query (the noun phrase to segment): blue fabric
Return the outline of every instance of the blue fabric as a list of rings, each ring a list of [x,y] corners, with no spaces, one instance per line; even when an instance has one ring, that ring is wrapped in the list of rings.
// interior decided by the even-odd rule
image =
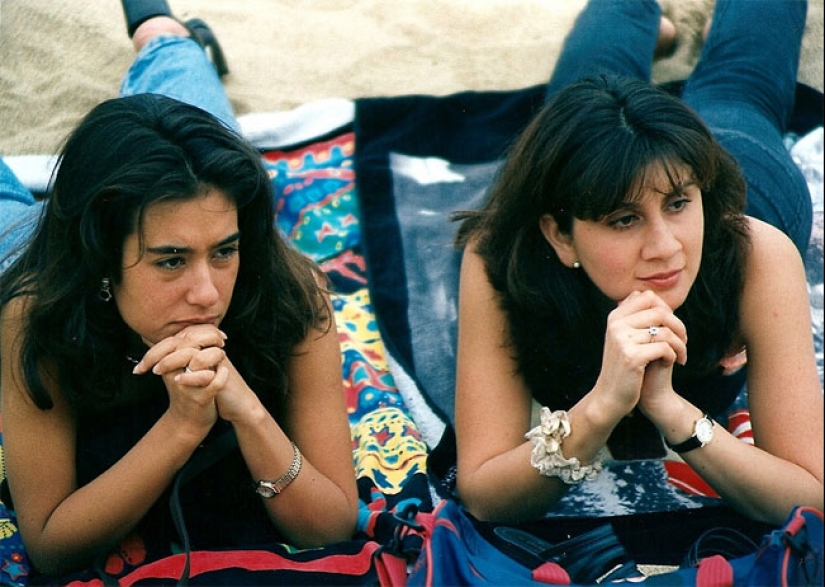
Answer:
[[[565,41],[547,88],[548,97],[579,79],[603,73],[623,75],[650,81],[652,69],[652,58],[656,43],[661,13],[661,9],[655,0],[628,1],[624,0],[591,0],[578,16]]]
[[[31,192],[26,188],[22,184],[0,157],[0,271],[4,270],[14,259],[21,247],[25,245],[30,235],[42,208],[42,204],[38,203]]]
[[[239,128],[232,107],[213,65],[202,48],[191,39],[172,35],[163,35],[153,39],[144,46],[125,75],[120,88],[120,96],[126,96],[144,93],[158,93],[201,108],[209,112],[237,131]]]
[[[213,114],[231,128],[239,132],[239,126],[230,103],[214,67],[201,47],[191,39],[169,35],[164,35],[154,39],[144,46],[125,75],[120,88],[120,96],[127,96],[142,93],[158,93],[199,107]],[[4,270],[16,257],[31,235],[44,205],[24,186],[0,157],[0,271]]]
[[[794,107],[801,39],[805,27],[807,4],[805,0],[718,0],[711,29],[696,68],[686,83],[681,97],[703,118],[719,141],[739,162],[748,185],[748,214],[776,226],[791,238],[804,257],[811,234],[812,212],[811,197],[804,179],[782,140]]]

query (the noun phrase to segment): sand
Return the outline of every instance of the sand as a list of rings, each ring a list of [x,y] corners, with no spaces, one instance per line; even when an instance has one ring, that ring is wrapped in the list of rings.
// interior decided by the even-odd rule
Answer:
[[[201,16],[213,27],[226,53],[231,71],[225,79],[226,90],[238,114],[287,110],[316,99],[419,93],[441,95],[467,90],[501,90],[521,88],[546,81],[565,36],[585,0],[316,0],[312,3],[295,0],[171,0],[178,17]],[[52,0],[0,0],[0,155],[53,154],[78,119],[101,100],[116,96],[119,80],[134,56],[118,0],[59,2]],[[662,0],[662,5],[679,29],[678,47],[672,56],[657,63],[653,71],[656,82],[686,77],[695,64],[701,45],[701,30],[712,10],[713,0]],[[823,0],[811,0],[799,80],[822,91],[823,87]]]

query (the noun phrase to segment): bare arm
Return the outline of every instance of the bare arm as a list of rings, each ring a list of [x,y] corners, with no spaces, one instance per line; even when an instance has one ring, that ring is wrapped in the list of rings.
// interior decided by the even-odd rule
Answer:
[[[341,370],[341,352],[331,307],[330,315],[333,320],[326,332],[311,330],[306,338],[296,349],[289,365],[289,387],[280,424],[275,420],[227,360],[223,363],[229,372],[227,384],[218,394],[217,403],[220,416],[232,422],[245,460],[254,479],[276,480],[288,470],[293,458],[293,441],[303,454],[303,465],[296,479],[281,493],[271,498],[262,498],[274,524],[290,543],[303,547],[313,547],[350,539],[354,531],[358,507],[349,422],[346,413]]]
[[[145,514],[206,434],[214,417],[214,407],[189,402],[178,412],[168,411],[139,442],[114,466],[84,487],[77,487],[75,452],[75,419],[57,385],[49,385],[55,407],[42,411],[34,405],[28,394],[20,368],[19,334],[24,314],[24,300],[17,300],[7,305],[2,318],[2,371],[0,375],[6,466],[21,532],[28,553],[37,569],[47,573],[61,573],[79,568],[89,563],[95,556],[116,544]],[[180,418],[181,413],[202,414],[202,422]]]
[[[717,425],[713,442],[704,447],[684,454],[684,458],[733,506],[750,517],[778,524],[783,522],[794,505],[807,505],[823,510],[823,395],[816,370],[811,332],[809,303],[803,264],[796,249],[786,236],[770,225],[751,219],[752,247],[741,304],[741,326],[748,352],[748,391],[755,446],[742,443]],[[701,412],[681,398],[669,396],[662,404],[651,402],[649,415],[671,442],[679,442],[692,435],[692,423],[701,416]]]
[[[542,477],[530,462],[531,444],[523,438],[531,422],[531,394],[516,369],[512,347],[508,345],[508,329],[505,316],[499,305],[498,296],[488,281],[482,259],[469,247],[464,254],[461,268],[456,400],[456,426],[458,455],[457,482],[460,499],[477,518],[488,520],[513,521],[538,518],[565,494],[566,488],[558,479]],[[590,394],[570,411],[572,434],[565,440],[564,453],[568,458],[575,456],[585,463],[591,462],[605,442],[614,425],[600,408],[596,396]]]

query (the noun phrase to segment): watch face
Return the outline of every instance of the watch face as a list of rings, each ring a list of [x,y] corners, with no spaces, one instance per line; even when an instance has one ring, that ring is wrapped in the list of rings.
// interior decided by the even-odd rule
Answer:
[[[696,438],[704,445],[712,439],[713,435],[713,424],[710,420],[705,418],[698,421],[696,427]]]
[[[274,490],[271,486],[262,483],[257,486],[256,493],[260,496],[266,498],[270,498],[275,496],[276,494]]]

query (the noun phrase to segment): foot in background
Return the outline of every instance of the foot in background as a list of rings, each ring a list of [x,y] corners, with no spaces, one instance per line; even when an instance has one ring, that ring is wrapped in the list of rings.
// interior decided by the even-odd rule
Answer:
[[[654,53],[654,60],[671,55],[676,47],[676,29],[674,23],[668,18],[663,16],[660,21],[659,28],[659,32]]]
[[[195,18],[182,22],[174,17],[166,0],[121,0],[126,21],[127,30],[137,53],[151,40],[160,35],[173,35],[193,38],[206,52],[220,77],[226,75],[229,71],[223,52],[214,33],[203,20]]]

